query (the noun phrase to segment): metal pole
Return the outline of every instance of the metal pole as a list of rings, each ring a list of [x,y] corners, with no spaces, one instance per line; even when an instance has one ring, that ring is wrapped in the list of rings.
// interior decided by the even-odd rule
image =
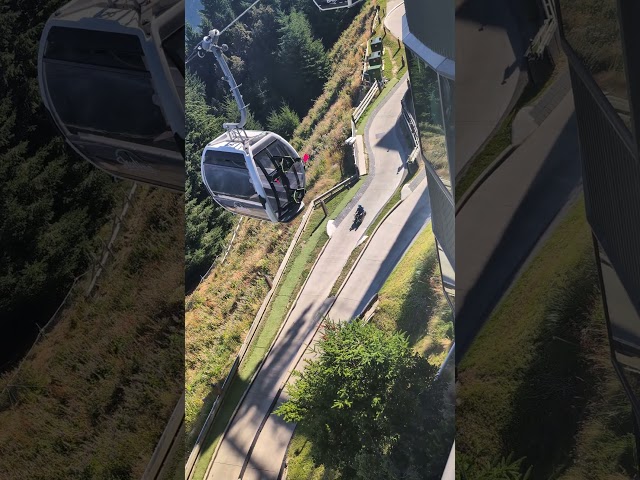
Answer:
[[[329,216],[328,215],[328,211],[325,203],[324,200],[321,200],[320,204],[323,210],[325,217]]]
[[[640,428],[638,424],[638,418],[636,414],[635,409],[632,408],[632,413],[634,429],[635,443],[636,446],[634,458],[636,465],[637,470],[640,471]],[[638,478],[637,476],[634,478]]]
[[[223,78],[229,85],[230,89],[239,108],[241,118],[239,123],[226,123],[222,125],[226,130],[239,129],[244,128],[247,118],[246,112],[247,108],[240,93],[239,88],[225,59],[223,53],[228,50],[228,46],[224,44],[219,47],[218,42],[221,32],[215,29],[209,31],[209,35],[204,37],[202,44],[202,49],[213,53],[224,74]]]

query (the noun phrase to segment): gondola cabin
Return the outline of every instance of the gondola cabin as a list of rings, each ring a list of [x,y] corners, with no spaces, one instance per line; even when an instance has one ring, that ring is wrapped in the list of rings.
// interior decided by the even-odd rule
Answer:
[[[184,150],[185,127],[184,122],[184,35],[184,3],[176,0],[143,2],[75,0],[56,11],[46,23],[40,42],[38,61],[39,86],[44,104],[67,141],[78,154],[96,166],[115,176],[184,192],[185,171]]]
[[[303,198],[305,193],[305,168],[294,148],[280,136],[272,132],[244,130],[233,130],[225,133],[208,144],[203,151],[201,163],[202,178],[213,199],[221,206],[232,213],[279,223],[291,222],[304,208]]]
[[[364,0],[313,0],[314,4],[322,11],[339,9],[344,8],[350,8],[361,3]]]

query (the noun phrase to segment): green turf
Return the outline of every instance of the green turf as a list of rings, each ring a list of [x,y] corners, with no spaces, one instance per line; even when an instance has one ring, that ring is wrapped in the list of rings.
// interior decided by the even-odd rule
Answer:
[[[373,319],[376,325],[389,332],[402,331],[406,333],[411,344],[417,352],[429,359],[434,365],[441,365],[450,347],[453,337],[453,321],[451,309],[442,291],[434,236],[430,223],[418,236],[385,282],[379,293],[379,304]]]
[[[568,212],[488,320],[458,365],[456,422],[462,429],[456,438],[456,447],[461,456],[479,464],[514,453],[516,458],[526,456],[523,468],[533,467],[532,480],[547,478],[631,478],[623,475],[633,464],[633,447],[630,409],[611,365],[606,331],[594,262],[593,246],[584,208],[584,199],[580,199]],[[546,412],[543,420],[535,416],[542,411]]]
[[[287,478],[290,480],[337,480],[337,475],[329,471],[325,471],[324,466],[315,465],[310,454],[311,444],[303,433],[296,428],[288,450],[288,465]]]

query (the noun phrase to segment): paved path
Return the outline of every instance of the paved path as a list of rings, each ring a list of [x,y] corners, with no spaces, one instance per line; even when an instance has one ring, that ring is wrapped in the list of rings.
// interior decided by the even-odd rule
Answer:
[[[328,312],[328,316],[334,320],[349,320],[359,315],[371,296],[380,289],[396,265],[418,234],[427,224],[431,217],[426,177],[411,194],[384,222],[378,229],[336,301]],[[270,465],[273,472],[282,466],[295,425],[286,423],[276,415],[270,414],[257,442],[251,459],[260,465]],[[308,339],[297,353],[303,355],[303,360],[297,364],[297,370],[304,368],[305,363],[304,359],[310,359],[314,354],[310,351],[301,352],[311,339],[314,344],[318,338]],[[272,479],[277,477],[271,476],[264,476],[256,469],[248,469],[244,480]],[[278,406],[288,398],[285,389],[279,398]],[[329,299],[323,306],[322,312],[327,313],[326,308],[331,304]]]
[[[468,0],[457,2],[456,21],[456,68],[455,89],[456,155],[455,167],[457,176],[490,135],[506,112],[515,94],[521,72],[523,53],[515,19],[511,13],[507,0]]]
[[[277,479],[292,428],[274,417],[264,427],[262,434],[258,437],[261,426],[268,417],[279,389],[293,367],[297,353],[313,332],[327,307],[327,298],[334,283],[363,233],[393,193],[401,181],[404,171],[402,137],[396,124],[402,120],[400,100],[406,91],[406,81],[401,81],[373,114],[365,133],[365,139],[369,152],[370,163],[375,167],[370,169],[369,184],[366,191],[359,200],[368,213],[358,230],[350,230],[351,222],[345,221],[339,224],[312,272],[292,312],[285,321],[283,329],[223,437],[206,478],[213,480],[260,479]],[[350,218],[355,213],[355,205],[351,204]],[[253,444],[253,453],[248,457]]]
[[[533,133],[558,106],[571,90],[570,76],[568,68],[558,72],[557,77],[554,81],[538,99],[531,104],[519,110],[515,116],[512,125],[512,144],[517,146],[523,143],[529,135]]]
[[[581,169],[577,139],[577,132],[572,95],[569,93],[549,115],[539,128],[529,136],[519,148],[481,185],[456,216],[456,244],[459,267],[456,271],[456,340],[457,348],[456,363],[462,358],[473,338],[508,287],[516,273],[547,228],[581,183]]]
[[[404,0],[388,0],[386,15],[384,19],[384,23],[387,29],[398,39],[402,40],[404,35],[408,32],[405,21],[404,32],[403,29],[403,17],[405,13]]]
[[[395,267],[418,234],[427,224],[431,217],[431,211],[426,177],[422,177],[422,181],[417,187],[389,216],[377,230],[330,311],[328,316],[333,320],[340,321],[352,319],[359,315],[373,295],[378,292]]]
[[[515,18],[511,14],[507,0],[458,0],[457,4],[456,21],[456,62],[455,85],[456,151],[455,168],[457,176],[499,123],[517,93],[517,87],[523,67],[522,60],[523,52]],[[390,0],[385,25],[396,38],[403,39],[409,32],[405,17],[405,8],[402,0]]]

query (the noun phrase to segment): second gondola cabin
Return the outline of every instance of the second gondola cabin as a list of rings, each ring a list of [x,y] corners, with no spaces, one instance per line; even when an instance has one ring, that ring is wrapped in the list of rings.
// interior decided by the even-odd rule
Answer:
[[[289,223],[304,209],[303,199],[306,185],[304,165],[293,147],[281,137],[273,132],[246,130],[232,130],[223,134],[208,144],[203,151],[201,162],[201,172],[204,183],[215,201],[221,206],[232,213],[278,223]]]
[[[333,10],[346,8],[350,8],[359,4],[364,0],[313,0],[314,4],[322,11]]]

